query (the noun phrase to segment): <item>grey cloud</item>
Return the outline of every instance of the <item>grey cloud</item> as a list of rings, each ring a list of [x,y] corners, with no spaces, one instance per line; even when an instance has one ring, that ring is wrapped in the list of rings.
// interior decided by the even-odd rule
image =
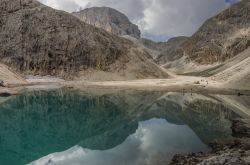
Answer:
[[[89,7],[98,6],[106,6],[114,8],[124,13],[133,21],[137,21],[141,20],[144,16],[144,11],[148,6],[150,0],[122,0],[124,1],[118,0],[93,0],[89,3]]]
[[[225,0],[225,4],[226,3],[230,5],[234,4],[242,0]]]
[[[37,0],[44,4],[49,6],[55,8],[55,9],[64,10],[68,12],[71,12],[76,10],[80,7],[78,3],[73,0]]]
[[[122,0],[124,1],[118,0],[39,0],[50,6],[70,12],[74,11],[81,7],[83,8],[97,6],[106,6],[114,8],[126,14],[130,19],[134,23],[138,24],[142,31],[143,35],[149,38],[156,40],[165,40],[170,37],[178,36],[182,35],[189,36],[193,34],[202,24],[206,19],[216,14],[227,6],[226,0]]]

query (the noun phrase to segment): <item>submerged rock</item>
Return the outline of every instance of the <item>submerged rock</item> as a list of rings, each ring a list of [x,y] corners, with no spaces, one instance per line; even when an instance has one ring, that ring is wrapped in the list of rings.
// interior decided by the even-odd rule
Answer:
[[[241,138],[243,137],[243,138],[245,137],[250,138],[250,120],[245,119],[244,121],[243,119],[239,119],[234,121],[232,126],[233,136]]]

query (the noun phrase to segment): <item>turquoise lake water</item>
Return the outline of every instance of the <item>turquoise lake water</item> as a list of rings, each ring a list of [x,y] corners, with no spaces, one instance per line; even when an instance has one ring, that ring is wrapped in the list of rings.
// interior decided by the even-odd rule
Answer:
[[[205,152],[209,150],[208,143],[214,140],[223,140],[231,137],[231,119],[239,117],[239,114],[235,113],[230,106],[225,105],[213,97],[194,94],[130,91],[97,91],[79,92],[74,90],[58,89],[49,91],[28,91],[24,92],[20,95],[7,98],[0,98],[0,165],[39,164],[109,165],[148,165],[155,164],[159,165],[169,163],[172,158],[175,154],[181,154],[204,151]]]

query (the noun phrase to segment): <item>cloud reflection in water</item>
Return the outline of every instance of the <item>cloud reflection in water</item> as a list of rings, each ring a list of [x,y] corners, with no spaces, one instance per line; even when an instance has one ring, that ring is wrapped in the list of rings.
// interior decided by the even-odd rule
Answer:
[[[207,151],[208,149],[207,147],[189,127],[185,125],[176,125],[168,123],[165,119],[154,119],[156,118],[150,120],[139,122],[139,126],[135,133],[131,135],[121,144],[109,150],[99,151],[101,150],[91,150],[83,148],[79,146],[75,146],[70,149],[63,152],[57,153],[53,153],[38,160],[30,164],[38,165],[45,164],[67,165],[69,164],[78,165],[122,165],[137,165],[164,164],[169,163],[174,154],[188,153],[192,152]]]

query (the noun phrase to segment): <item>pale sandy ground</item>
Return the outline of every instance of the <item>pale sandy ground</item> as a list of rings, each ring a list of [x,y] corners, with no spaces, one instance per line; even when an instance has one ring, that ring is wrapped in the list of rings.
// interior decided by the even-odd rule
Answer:
[[[0,92],[18,93],[23,86],[27,86],[24,88],[36,88],[40,89],[51,88],[65,87],[74,88],[81,90],[86,90],[86,88],[96,88],[119,89],[117,88],[124,89],[144,90],[157,91],[182,92],[204,93],[223,94],[236,94],[240,92],[241,94],[250,95],[250,91],[245,89],[240,89],[227,86],[227,81],[218,81],[212,78],[197,77],[187,76],[179,76],[171,74],[171,78],[167,79],[147,79],[124,81],[66,81],[62,79],[53,77],[28,77],[26,80],[16,81],[18,78],[12,77],[8,79],[13,81],[8,81],[11,85],[12,88],[0,88]],[[10,83],[15,82],[17,83]]]
[[[26,80],[27,82],[32,84],[37,83],[56,83],[65,82],[65,80],[61,78],[50,76],[26,76]]]
[[[207,77],[209,78],[202,77],[188,76],[184,76],[176,75],[170,72],[165,70],[170,78],[166,79],[140,79],[136,80],[116,81],[95,81],[93,80],[89,81],[79,78],[73,81],[66,81],[60,78],[53,77],[49,76],[40,77],[36,76],[27,76],[26,82],[34,87],[28,87],[31,88],[46,88],[47,85],[49,88],[62,87],[62,86],[66,87],[73,88],[84,91],[88,88],[93,88],[104,89],[102,88],[111,89],[123,89],[146,90],[157,91],[180,92],[185,92],[202,93],[225,94],[237,94],[240,92],[241,94],[250,95],[250,90],[242,88],[239,91],[238,87],[234,88],[227,84],[231,80],[230,78],[226,79],[217,79],[213,77]]]
[[[87,88],[115,88],[126,89],[145,90],[158,91],[179,92],[185,92],[202,93],[225,94],[237,94],[240,92],[241,94],[250,95],[250,91],[248,90],[243,90],[245,89],[240,90],[233,88],[228,88],[225,84],[224,82],[215,81],[210,78],[199,77],[181,76],[175,76],[175,77],[168,79],[145,79],[141,80],[121,81],[104,81],[100,82],[80,81],[66,81],[62,83],[64,86],[74,88],[81,90],[85,90]]]
[[[160,88],[161,91],[163,88],[168,89],[170,89],[175,86],[177,87],[192,86],[208,86],[207,82],[205,82],[209,80],[203,78],[197,77],[179,76],[178,76],[168,79],[143,79],[139,80],[121,81],[100,81],[102,82],[96,81],[68,81],[64,82],[65,85],[74,87],[79,88],[86,86],[106,87],[130,88],[143,89],[147,90],[159,88]],[[218,85],[218,83],[214,81],[210,80],[209,79],[210,86],[214,86]],[[199,81],[200,84],[194,84]]]

